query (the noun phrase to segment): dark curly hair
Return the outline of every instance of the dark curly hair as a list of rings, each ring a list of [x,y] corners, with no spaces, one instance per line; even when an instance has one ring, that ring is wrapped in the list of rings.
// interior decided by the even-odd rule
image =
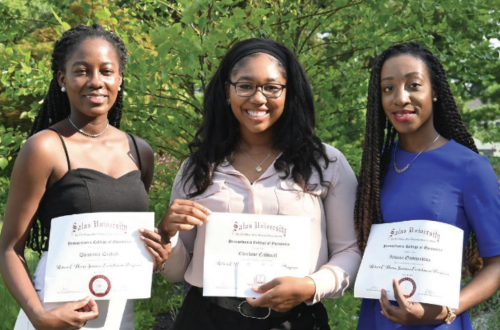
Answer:
[[[437,102],[433,102],[433,119],[435,128],[440,135],[448,139],[452,139],[477,153],[477,148],[461,117],[449,86],[444,68],[437,58],[428,50],[422,47],[419,43],[410,42],[391,46],[376,59],[372,68],[369,84],[366,117],[366,128],[361,167],[355,209],[355,222],[358,233],[358,245],[361,251],[365,249],[372,224],[384,222],[380,207],[380,188],[387,171],[397,132],[384,114],[381,99],[381,80],[380,75],[383,64],[389,59],[404,54],[411,55],[423,61],[429,71],[432,86],[438,96]],[[475,273],[478,269],[478,251],[476,236],[472,232],[463,259],[464,276]]]
[[[236,148],[239,137],[239,123],[226,101],[227,97],[225,87],[230,77],[251,55],[240,58],[242,49],[273,49],[283,55],[283,62],[276,60],[278,67],[287,79],[285,104],[283,114],[272,127],[274,148],[281,150],[282,154],[274,164],[275,169],[283,174],[282,179],[290,177],[306,191],[313,189],[308,183],[314,168],[320,174],[320,183],[326,187],[329,183],[323,179],[321,160],[323,158],[325,169],[331,161],[328,157],[321,141],[315,134],[315,113],[313,95],[310,84],[303,69],[295,55],[285,46],[272,40],[252,38],[237,43],[225,55],[205,91],[204,104],[203,122],[190,145],[190,154],[183,175],[184,184],[192,180],[190,197],[198,195],[205,191],[212,182],[213,170],[223,162],[225,158],[231,155]]]
[[[52,79],[50,83],[48,92],[34,121],[29,136],[33,135],[68,117],[70,113],[70,104],[66,93],[62,92],[57,80],[58,72],[64,72],[67,60],[79,44],[88,39],[105,39],[114,48],[119,59],[119,65],[120,73],[123,73],[128,59],[126,46],[120,38],[112,32],[105,30],[100,24],[95,24],[91,26],[78,25],[63,33],[62,37],[58,40],[55,43],[51,61]],[[40,225],[38,220],[35,220],[27,245],[32,249],[40,253],[45,248],[48,233],[44,227]],[[118,93],[116,101],[108,113],[109,124],[119,128],[122,115],[123,101],[123,79],[121,89]]]

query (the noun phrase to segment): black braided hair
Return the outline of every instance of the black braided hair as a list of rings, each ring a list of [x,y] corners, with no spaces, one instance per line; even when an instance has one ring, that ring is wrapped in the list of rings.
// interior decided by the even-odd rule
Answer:
[[[126,46],[120,38],[112,32],[105,30],[100,24],[95,24],[91,26],[78,25],[63,33],[62,37],[58,40],[55,43],[51,61],[52,79],[50,83],[48,92],[34,121],[29,136],[33,135],[68,117],[70,113],[70,103],[66,93],[62,92],[57,80],[58,72],[64,72],[66,62],[77,46],[87,39],[103,39],[109,42],[115,50],[119,59],[119,65],[120,73],[123,73],[128,59]],[[40,253],[46,246],[48,234],[47,229],[36,219],[27,242],[27,246]],[[108,113],[109,123],[119,129],[122,114],[123,102],[123,79],[121,89],[118,93],[116,101]]]
[[[465,124],[462,120],[449,86],[444,68],[437,58],[428,50],[422,47],[419,43],[410,42],[393,45],[379,55],[372,68],[369,84],[366,117],[366,128],[361,170],[360,170],[355,211],[355,222],[358,233],[358,245],[361,251],[365,249],[372,224],[384,222],[380,207],[380,188],[387,171],[397,132],[384,114],[381,99],[381,80],[380,76],[383,64],[389,59],[404,54],[411,55],[423,61],[429,71],[432,86],[438,96],[437,102],[433,102],[433,119],[435,128],[439,134],[448,139],[452,139],[477,153],[478,151],[471,135],[467,130]],[[463,259],[463,275],[470,275],[476,272],[480,266],[476,237],[472,232]]]

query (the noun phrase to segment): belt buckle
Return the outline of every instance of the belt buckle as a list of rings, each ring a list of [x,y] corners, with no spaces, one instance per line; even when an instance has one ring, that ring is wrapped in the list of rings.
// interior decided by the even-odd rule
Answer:
[[[253,316],[245,314],[242,310],[243,310],[242,305],[245,303],[249,304],[248,303],[245,299],[245,301],[242,301],[238,306],[238,310],[241,315],[245,317],[256,319],[260,319],[261,320],[266,319],[270,316],[271,312],[271,309],[267,307],[268,309],[268,314],[265,316],[261,317],[257,316]]]

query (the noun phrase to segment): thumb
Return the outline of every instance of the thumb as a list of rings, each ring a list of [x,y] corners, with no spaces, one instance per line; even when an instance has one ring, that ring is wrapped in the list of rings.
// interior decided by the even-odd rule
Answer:
[[[89,298],[88,296],[78,301],[74,302],[73,310],[77,310],[86,306],[87,306],[90,300],[90,296]]]
[[[260,286],[256,286],[256,285],[252,287],[252,290],[256,292],[263,293],[264,293],[270,290],[279,284],[279,281],[276,279],[271,280],[271,281],[264,284]]]

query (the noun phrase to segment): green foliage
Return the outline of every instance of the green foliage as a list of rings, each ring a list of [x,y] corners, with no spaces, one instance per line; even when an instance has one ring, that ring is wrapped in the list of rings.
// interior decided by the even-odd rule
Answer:
[[[359,319],[358,317],[361,303],[361,299],[354,298],[352,289],[345,292],[343,297],[339,299],[331,299],[323,301],[323,303],[328,311],[329,323],[331,330],[355,330]]]
[[[135,327],[139,330],[143,330],[152,329],[152,327],[156,322],[156,316],[161,313],[166,313],[174,317],[178,314],[178,310],[182,303],[185,293],[182,285],[169,283],[160,275],[153,276],[153,285],[152,294],[150,299],[138,300],[135,301]]]

